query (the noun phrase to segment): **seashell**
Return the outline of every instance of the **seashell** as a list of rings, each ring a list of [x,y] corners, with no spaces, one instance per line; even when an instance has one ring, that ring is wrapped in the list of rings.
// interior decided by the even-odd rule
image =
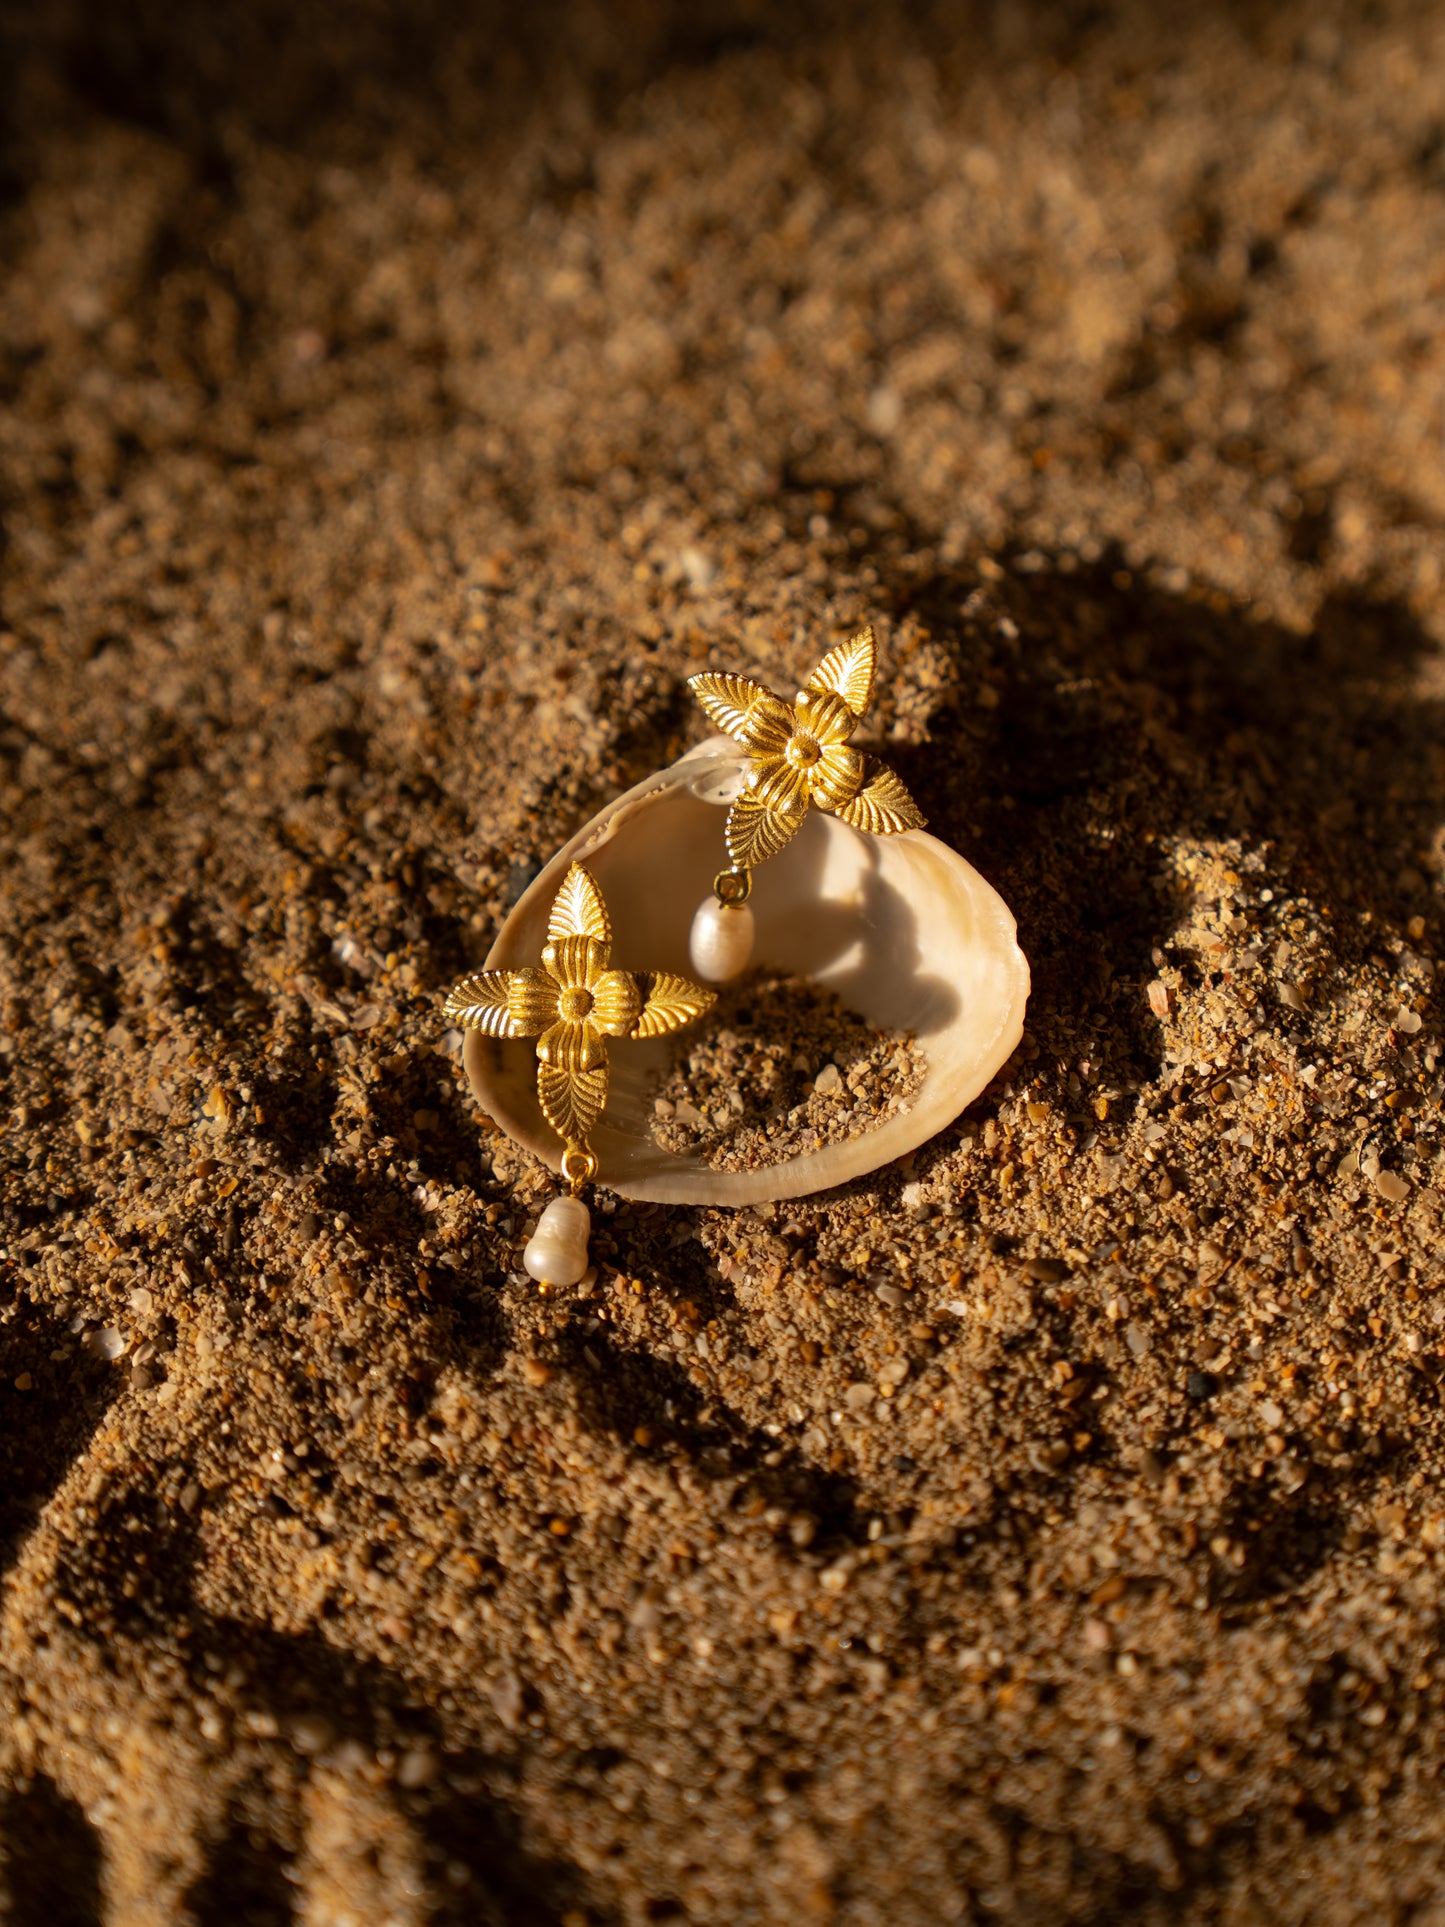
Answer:
[[[755,873],[750,901],[758,960],[828,988],[872,1026],[912,1032],[926,1068],[909,1108],[891,1114],[863,1136],[817,1146],[766,1168],[732,1171],[712,1168],[698,1156],[670,1152],[653,1140],[653,1092],[679,1045],[674,1037],[641,1042],[615,1059],[607,1107],[592,1136],[599,1185],[634,1200],[735,1206],[801,1196],[855,1180],[911,1152],[951,1122],[984,1088],[1020,1042],[1030,979],[1011,913],[996,892],[960,854],[922,830],[871,838],[816,810],[786,849]],[[686,973],[694,916],[719,870],[724,810],[742,790],[748,759],[730,738],[715,736],[608,805],[550,861],[505,919],[484,967],[519,968],[541,954],[551,902],[570,863],[585,860],[613,911],[618,968],[631,966],[630,946],[657,968]],[[557,1171],[561,1148],[537,1107],[533,1045],[469,1031],[463,1061],[478,1102],[509,1136]]]

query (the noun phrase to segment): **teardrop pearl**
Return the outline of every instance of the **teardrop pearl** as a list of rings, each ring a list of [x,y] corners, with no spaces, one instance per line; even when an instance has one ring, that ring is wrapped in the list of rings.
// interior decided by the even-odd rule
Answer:
[[[523,1253],[523,1266],[533,1278],[548,1285],[564,1287],[579,1283],[588,1269],[588,1239],[590,1231],[590,1214],[586,1205],[578,1198],[562,1197],[554,1200],[546,1207]]]
[[[753,953],[755,929],[752,908],[746,904],[724,904],[711,897],[699,906],[692,923],[689,942],[689,953],[692,966],[704,981],[718,983],[737,977],[747,966]]]

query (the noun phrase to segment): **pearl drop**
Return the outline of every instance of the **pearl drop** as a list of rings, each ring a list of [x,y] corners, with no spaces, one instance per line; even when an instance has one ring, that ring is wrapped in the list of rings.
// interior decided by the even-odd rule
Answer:
[[[588,1239],[590,1231],[590,1214],[586,1205],[578,1198],[564,1197],[554,1200],[546,1207],[523,1253],[524,1268],[535,1280],[554,1286],[565,1287],[579,1283],[588,1269]]]
[[[689,942],[689,953],[692,966],[704,981],[717,983],[733,979],[746,968],[751,958],[754,944],[754,920],[751,908],[746,904],[722,904],[710,897],[699,906],[692,923]]]

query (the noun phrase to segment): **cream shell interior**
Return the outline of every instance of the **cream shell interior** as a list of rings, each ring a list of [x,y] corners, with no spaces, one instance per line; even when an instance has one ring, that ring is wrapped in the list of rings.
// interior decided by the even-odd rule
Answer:
[[[813,810],[789,847],[755,872],[751,900],[756,922],[755,961],[826,985],[872,1026],[912,1030],[926,1059],[925,1079],[908,1110],[895,1113],[869,1132],[754,1171],[724,1171],[661,1148],[650,1135],[655,1084],[695,1031],[649,1041],[609,1040],[611,1081],[607,1107],[591,1141],[599,1161],[597,1183],[629,1199],[675,1203],[741,1205],[801,1196],[849,1182],[908,1154],[947,1125],[985,1087],[1020,1042],[1030,977],[1009,908],[964,858],[925,831],[873,838]],[[742,787],[743,761],[735,743],[713,738],[610,804],[554,857],[508,915],[485,963],[490,970],[535,964],[542,951],[550,906],[570,862],[585,860],[608,903],[614,929],[613,966],[689,973],[688,942],[693,915],[724,865],[723,810]],[[464,1064],[478,1101],[507,1134],[557,1171],[562,1146],[543,1119],[536,1099],[534,1043],[466,1034]]]

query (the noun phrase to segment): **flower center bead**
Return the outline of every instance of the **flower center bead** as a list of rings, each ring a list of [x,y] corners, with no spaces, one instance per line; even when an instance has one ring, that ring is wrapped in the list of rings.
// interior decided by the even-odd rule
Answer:
[[[593,1010],[594,999],[590,991],[583,987],[575,986],[562,990],[558,999],[558,1016],[567,1021],[578,1022],[587,1018]]]
[[[822,747],[815,738],[805,732],[798,732],[792,736],[787,747],[786,756],[792,766],[799,769],[810,769],[818,763],[822,754]]]

